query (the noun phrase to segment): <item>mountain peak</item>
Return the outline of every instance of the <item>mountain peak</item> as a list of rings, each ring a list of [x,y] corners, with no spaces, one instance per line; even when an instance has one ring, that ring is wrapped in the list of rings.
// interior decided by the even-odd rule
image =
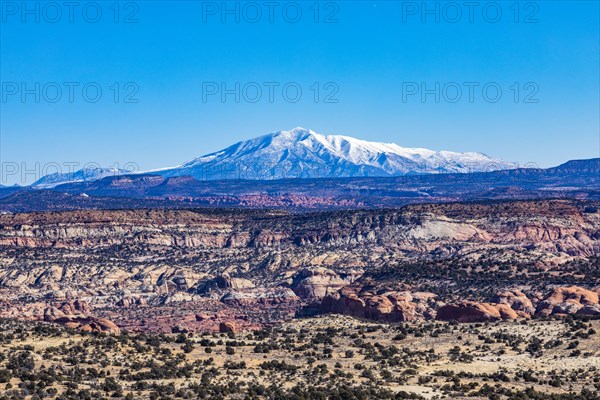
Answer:
[[[478,153],[471,152],[463,153],[430,150],[421,148],[404,148],[392,143],[373,142],[342,135],[323,135],[301,126],[292,129],[279,131],[237,143],[225,149],[199,157],[178,167],[159,171],[160,174],[167,177],[189,175],[201,180],[222,179],[269,179],[337,177],[372,176],[394,176],[423,173],[453,173],[478,172],[512,168],[512,164]]]
[[[287,131],[280,131],[278,132],[282,134],[297,135],[316,135],[317,133],[309,129],[308,129],[301,127],[297,127]]]
[[[461,153],[446,151],[437,151],[420,148],[405,148],[393,143],[373,142],[342,135],[324,135],[302,127],[297,127],[290,130],[282,130],[240,142],[219,151],[204,155],[174,168],[167,168],[141,172],[170,177],[190,176],[199,180],[252,179],[257,180],[299,178],[378,177],[434,173],[456,173],[483,172],[515,168],[511,164],[484,154],[471,152]],[[89,171],[85,170],[66,175],[56,174],[41,179],[33,186],[42,187],[52,187],[65,182],[97,180],[110,175],[118,175],[126,172],[103,169]]]
[[[297,127],[290,130],[285,130],[279,131],[256,138],[258,140],[262,139],[274,141],[296,142],[300,142],[309,138],[313,137],[322,136],[317,133],[311,130],[300,127]]]
[[[302,141],[309,137],[318,135],[317,133],[311,130],[300,127],[297,127],[290,130],[285,130],[279,131],[266,135],[262,136],[256,139],[267,137],[285,139],[287,140]]]

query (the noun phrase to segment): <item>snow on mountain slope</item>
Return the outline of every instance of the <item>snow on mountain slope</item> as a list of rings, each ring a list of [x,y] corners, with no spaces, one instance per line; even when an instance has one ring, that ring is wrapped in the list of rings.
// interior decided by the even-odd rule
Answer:
[[[80,170],[68,173],[55,173],[47,175],[36,181],[31,186],[36,188],[43,189],[52,188],[61,184],[70,183],[92,181],[111,176],[116,176],[131,173],[128,170],[112,168],[85,168]]]
[[[482,172],[514,168],[512,164],[474,152],[461,153],[445,151],[436,151],[420,148],[404,148],[392,143],[371,142],[346,136],[336,135],[325,136],[304,128],[296,128],[288,131],[280,131],[237,143],[222,150],[202,156],[177,167],[138,172],[160,175],[166,177],[191,176],[200,180],[233,179],[267,179],[345,177],[373,176],[378,177],[425,173],[457,173]],[[131,173],[127,171],[111,169],[87,169],[68,174],[51,174],[37,181],[32,186],[39,188],[49,188],[64,183],[98,180],[105,177]]]
[[[350,137],[338,135],[325,136],[303,128],[296,128],[289,131],[281,131],[237,143],[223,150],[200,157],[174,168],[157,171],[160,175],[169,177],[174,176],[190,175],[198,179],[265,179],[376,176],[394,176],[421,173],[458,173],[489,171],[513,168],[512,164],[478,153],[460,153],[444,151],[435,151],[419,148],[404,148],[392,143],[371,142]]]

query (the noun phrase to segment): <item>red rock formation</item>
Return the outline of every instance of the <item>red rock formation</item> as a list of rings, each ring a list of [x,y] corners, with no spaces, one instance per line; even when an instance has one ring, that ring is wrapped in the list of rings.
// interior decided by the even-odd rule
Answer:
[[[60,311],[68,315],[78,314],[82,314],[86,315],[91,313],[91,308],[85,301],[78,299],[73,300],[65,302],[59,307]]]
[[[424,319],[431,316],[433,311],[429,303],[435,298],[435,295],[428,293],[420,293],[414,295],[408,292],[396,292],[392,291],[381,294],[375,294],[367,291],[361,292],[357,288],[348,287],[341,289],[337,294],[326,296],[321,303],[321,311],[349,315],[357,317],[390,322],[409,321]]]
[[[232,321],[224,321],[219,324],[219,331],[222,333],[233,333],[238,332],[238,327],[236,323]]]
[[[200,314],[195,314],[195,320],[199,322],[210,320],[215,320],[217,315],[204,313],[198,313]]]
[[[83,331],[94,332],[101,332],[115,334],[120,334],[120,330],[118,326],[111,321],[105,318],[100,318],[89,315],[91,312],[91,307],[84,301],[78,299],[65,302],[58,307],[48,306],[44,311],[44,320],[50,322],[57,323],[73,329],[79,329]]]
[[[519,316],[511,307],[505,304],[501,304],[481,303],[469,301],[464,301],[454,304],[449,304],[440,308],[437,313],[437,319],[445,321],[470,322],[481,322],[499,320],[510,320],[517,319]]]
[[[505,304],[509,306],[514,310],[518,312],[516,313],[524,317],[533,315],[535,311],[533,304],[529,298],[522,292],[518,290],[508,290],[497,293],[494,297],[490,299],[490,303]]]
[[[108,319],[89,316],[65,316],[54,319],[45,319],[49,322],[57,323],[69,328],[90,332],[100,332],[120,335],[120,330],[118,326]]]
[[[299,297],[305,299],[320,299],[329,294],[333,294],[343,287],[351,283],[341,278],[334,272],[325,268],[307,268],[301,270],[294,275],[292,288]]]
[[[569,287],[560,287],[555,289],[546,296],[538,305],[536,311],[536,315],[546,316],[556,314],[570,314],[579,313],[589,315],[599,315],[600,313],[596,314],[596,310],[600,308],[598,291],[594,291],[575,286]]]

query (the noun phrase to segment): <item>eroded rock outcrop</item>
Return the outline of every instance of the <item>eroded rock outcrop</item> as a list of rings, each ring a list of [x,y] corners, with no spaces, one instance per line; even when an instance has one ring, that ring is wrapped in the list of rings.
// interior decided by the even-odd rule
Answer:
[[[119,334],[120,330],[118,326],[111,321],[105,318],[100,318],[90,315],[91,309],[87,303],[81,300],[75,300],[63,303],[59,307],[51,306],[44,310],[44,320],[50,322],[61,324],[68,328],[91,332],[101,332],[113,334]]]
[[[306,268],[299,271],[293,278],[292,288],[299,297],[305,299],[320,299],[328,295],[336,292],[343,287],[349,284],[350,280],[344,280],[335,272],[325,268]]]
[[[546,316],[556,314],[573,314],[600,315],[599,308],[600,308],[599,299],[599,290],[590,290],[575,286],[569,287],[559,287],[550,292],[537,306],[536,313],[538,315]]]
[[[417,290],[437,291],[450,306],[463,302],[463,290],[482,304],[459,307],[458,311],[480,315],[479,319],[527,317],[538,310],[539,315],[569,313],[597,315],[599,307],[588,295],[572,298],[563,294],[545,297],[546,278],[565,273],[569,279],[581,273],[593,279],[595,257],[600,251],[600,217],[596,201],[588,204],[594,211],[584,211],[585,201],[555,200],[549,201],[490,202],[415,205],[404,208],[322,212],[313,214],[268,210],[159,210],[83,211],[0,215],[0,288],[6,303],[0,315],[41,319],[49,303],[55,307],[47,312],[49,320],[91,316],[90,309],[72,303],[62,311],[58,305],[81,296],[93,305],[95,315],[106,317],[128,330],[169,332],[176,324],[188,329],[217,331],[220,320],[195,320],[197,314],[227,310],[229,317],[246,317],[244,328],[292,316],[302,308],[337,312],[366,318],[395,321],[434,317],[441,306],[435,298],[418,298]],[[499,293],[491,299],[478,297],[481,290],[493,290],[495,266],[506,267],[507,285],[516,285],[528,295],[512,289]],[[531,285],[518,276],[533,272]],[[485,284],[478,277],[491,278]]]
[[[206,279],[199,282],[195,291],[200,294],[206,294],[212,291],[233,290],[242,290],[251,289],[255,287],[254,283],[247,279],[235,277],[232,277],[228,274],[223,274],[211,279]]]
[[[444,321],[455,321],[463,323],[474,322],[480,322],[502,320],[513,320],[519,317],[516,311],[506,304],[502,304],[482,303],[470,301],[464,301],[459,303],[443,305],[438,311],[436,319]]]
[[[490,300],[491,303],[501,304],[505,304],[509,306],[519,314],[519,315],[524,317],[533,315],[535,312],[535,308],[532,302],[522,291],[518,290],[508,290],[499,292],[494,296]]]
[[[411,321],[432,318],[435,314],[432,304],[435,302],[435,295],[431,293],[416,293],[391,291],[378,294],[368,291],[362,291],[358,288],[354,287],[347,287],[334,294],[326,296],[321,303],[321,312],[329,312],[382,321],[390,322]]]
[[[225,294],[221,299],[222,302],[229,305],[240,306],[273,305],[279,305],[284,304],[293,305],[301,300],[297,296],[293,291],[288,288],[271,288],[269,289],[258,289],[242,291],[231,291]]]
[[[238,326],[235,322],[231,321],[224,321],[219,324],[219,332],[224,333],[235,333],[239,331],[239,327]]]

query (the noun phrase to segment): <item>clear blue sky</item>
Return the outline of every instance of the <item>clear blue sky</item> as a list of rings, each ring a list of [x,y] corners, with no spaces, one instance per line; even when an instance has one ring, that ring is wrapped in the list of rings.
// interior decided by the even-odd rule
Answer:
[[[439,2],[439,18],[410,8],[422,2],[362,1],[319,2],[319,23],[315,23],[314,2],[282,2],[273,9],[273,23],[263,1],[258,1],[263,16],[254,24],[255,8],[240,9],[240,21],[211,8],[213,3],[194,1],[152,1],[120,2],[118,23],[114,23],[113,1],[101,2],[101,21],[91,24],[96,9],[89,8],[84,19],[82,7],[73,10],[74,23],[69,22],[69,9],[62,8],[62,17],[55,23],[56,9],[39,9],[39,23],[34,15],[9,7],[2,1],[0,52],[3,89],[1,106],[1,161],[16,162],[34,168],[33,163],[95,162],[106,166],[134,162],[142,169],[172,166],[247,138],[274,131],[301,126],[326,134],[343,134],[368,140],[394,142],[402,146],[461,151],[479,151],[511,161],[549,166],[571,159],[598,157],[600,152],[599,101],[600,14],[598,1],[544,1],[519,3],[519,15],[515,15],[514,2],[497,2],[503,15],[494,23],[496,9],[474,8],[472,23],[467,7],[455,23],[457,9],[443,8],[448,2]],[[265,88],[257,102],[235,102],[232,94],[222,102],[219,95],[206,96],[206,82],[224,83],[229,87],[255,82]],[[432,88],[454,82],[463,87],[462,97],[456,103],[453,83],[437,104],[432,93],[422,103],[420,95],[402,96],[413,82]],[[304,92],[296,104],[283,99],[281,86],[294,81]],[[82,85],[95,81],[104,93],[96,104],[83,99]],[[504,91],[496,104],[483,99],[482,86],[492,81]],[[21,99],[22,82],[30,88],[40,82],[40,103],[30,94]],[[138,103],[123,103],[123,96],[134,90],[125,83],[133,81],[139,90],[133,97]],[[265,82],[277,82],[273,102],[269,101]],[[479,82],[471,103],[465,82]],[[323,103],[325,95],[337,87],[336,103]],[[78,82],[71,104],[65,82]],[[48,101],[56,97],[53,81],[64,89],[56,104]],[[120,101],[115,104],[113,82],[120,83]],[[320,100],[315,103],[311,87],[318,81]],[[526,96],[536,90],[537,103],[524,103]],[[124,18],[132,14],[137,23],[122,23]],[[520,83],[519,100],[515,102],[515,82]],[[303,15],[292,24],[298,5]],[[256,97],[251,85],[247,96]],[[323,23],[327,16],[335,23]]]

